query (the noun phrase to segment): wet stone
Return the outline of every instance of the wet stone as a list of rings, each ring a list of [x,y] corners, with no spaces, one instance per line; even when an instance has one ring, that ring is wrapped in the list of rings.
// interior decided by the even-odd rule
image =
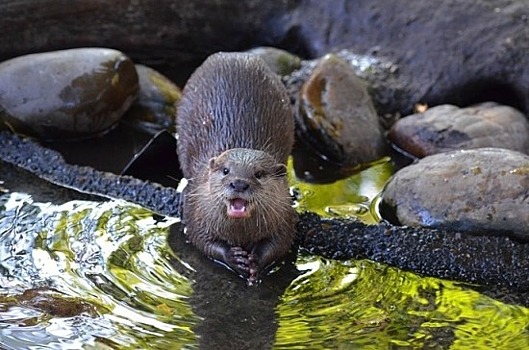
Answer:
[[[136,97],[138,86],[138,77],[132,61],[122,53],[116,50],[100,48],[82,48],[27,55],[19,57],[0,63],[0,116],[2,128],[8,128],[16,132],[47,140],[84,138],[100,134],[110,129],[117,123]]]
[[[451,229],[482,234],[503,234],[529,241],[529,199],[528,195],[529,181],[529,156],[518,152],[497,148],[482,148],[480,149],[447,152],[425,157],[414,164],[399,170],[387,184],[383,192],[381,208],[382,216],[387,219],[403,225]]]
[[[301,68],[301,59],[297,56],[290,53],[284,50],[272,47],[257,47],[252,49],[247,52],[260,56],[271,69],[275,73],[282,76],[292,73],[295,70]]]
[[[361,79],[357,77],[349,64],[334,54],[330,54],[321,59],[309,78],[302,86],[300,96],[297,101],[297,110],[296,114],[298,139],[307,144],[317,153],[334,165],[345,168],[359,168],[384,156],[385,152],[385,142],[377,114],[365,85]]]
[[[407,87],[400,75],[399,65],[385,57],[370,55],[359,54],[352,50],[344,49],[336,52],[336,55],[347,62],[357,75],[366,82],[367,88],[380,119],[379,120],[384,128],[387,129],[393,124],[396,118],[401,114],[395,107],[395,103],[402,103],[404,91]]]
[[[139,81],[139,88],[138,97],[124,116],[124,121],[127,121],[143,130],[152,131],[155,133],[164,129],[174,132],[175,128],[176,107],[181,95],[181,89],[167,77],[152,68],[143,65],[137,64],[136,69]]]
[[[422,113],[413,114],[397,121],[389,131],[388,137],[396,146],[412,155],[420,158],[428,155],[460,149],[472,149],[486,147],[505,148],[529,154],[529,122],[523,114],[514,108],[492,102],[487,102],[465,108],[461,108],[451,105],[442,105],[431,108]]]
[[[94,316],[96,315],[96,310],[92,305],[80,300],[62,294],[56,290],[41,288],[39,289],[29,289],[24,291],[21,295],[17,296],[17,304],[34,309],[38,310],[56,317],[73,317],[85,313]]]

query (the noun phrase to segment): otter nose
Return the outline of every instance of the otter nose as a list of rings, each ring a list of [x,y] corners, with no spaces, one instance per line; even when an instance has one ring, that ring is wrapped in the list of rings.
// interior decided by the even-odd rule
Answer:
[[[246,191],[249,187],[249,184],[245,181],[241,179],[236,179],[230,183],[230,187],[236,191],[237,192],[242,192]]]

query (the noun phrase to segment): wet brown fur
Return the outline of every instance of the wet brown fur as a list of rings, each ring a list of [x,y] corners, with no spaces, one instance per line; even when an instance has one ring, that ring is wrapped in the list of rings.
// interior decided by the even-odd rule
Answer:
[[[208,256],[225,263],[250,280],[255,280],[259,272],[269,264],[282,258],[288,251],[293,241],[296,215],[289,195],[285,164],[292,147],[294,135],[294,121],[288,96],[284,87],[280,81],[259,58],[248,54],[219,53],[209,57],[195,72],[185,86],[178,110],[177,122],[178,138],[178,153],[183,173],[188,180],[188,184],[183,194],[183,219],[190,241]],[[248,204],[249,217],[233,219],[227,215],[227,200],[234,196],[231,184],[237,180],[249,185],[247,190],[236,193],[237,197],[244,197]],[[229,168],[229,174],[223,174],[223,168]]]

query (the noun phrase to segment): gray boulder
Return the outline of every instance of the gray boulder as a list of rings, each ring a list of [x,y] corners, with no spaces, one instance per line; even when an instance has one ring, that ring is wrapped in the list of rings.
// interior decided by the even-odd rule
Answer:
[[[390,180],[383,191],[381,209],[383,216],[391,221],[410,226],[423,226],[435,228],[444,228],[483,234],[494,233],[511,235],[529,241],[529,155],[498,148],[482,148],[473,150],[447,152],[426,157],[413,164],[398,171]]]
[[[117,50],[98,48],[84,48],[33,54],[19,57],[0,63],[0,122],[6,127],[18,133],[25,134],[46,140],[63,139],[77,139],[93,136],[108,130],[117,123],[136,97],[138,89],[138,78],[133,62],[126,56]]]

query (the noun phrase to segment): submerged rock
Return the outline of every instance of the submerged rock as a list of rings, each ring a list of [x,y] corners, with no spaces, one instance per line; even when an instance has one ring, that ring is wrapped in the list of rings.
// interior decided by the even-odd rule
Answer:
[[[350,174],[361,169],[368,164],[384,156],[385,152],[385,142],[377,114],[364,83],[357,77],[347,62],[334,55],[330,54],[323,58],[303,85],[297,103],[296,119],[298,140],[305,144],[306,148],[311,150],[333,165]],[[296,166],[298,157],[295,156],[294,165],[297,172],[300,168]]]
[[[116,50],[100,48],[82,48],[27,55],[19,57],[0,63],[0,116],[2,124],[16,132],[48,140],[57,139],[74,139],[93,136],[108,130],[117,123],[136,97],[138,86],[138,77],[132,61],[122,53]]]
[[[417,157],[422,157],[433,154],[460,149],[471,149],[489,147],[505,148],[529,154],[529,122],[522,113],[511,107],[502,105],[492,102],[486,102],[462,109],[452,105],[442,105],[431,108],[422,113],[413,114],[397,121],[389,131],[388,137],[396,146]]]
[[[529,156],[518,152],[496,148],[481,148],[481,149],[447,152],[425,157],[414,164],[399,170],[388,182],[383,192],[381,210],[383,217],[402,225],[452,229],[483,234],[492,233],[502,233],[529,241],[529,198],[528,194],[529,184]]]
[[[97,314],[96,310],[94,306],[83,301],[79,298],[73,298],[61,293],[57,290],[41,288],[25,290],[21,295],[15,296],[16,300],[15,304],[40,311],[55,317],[74,317],[83,314],[87,314],[93,316]]]

